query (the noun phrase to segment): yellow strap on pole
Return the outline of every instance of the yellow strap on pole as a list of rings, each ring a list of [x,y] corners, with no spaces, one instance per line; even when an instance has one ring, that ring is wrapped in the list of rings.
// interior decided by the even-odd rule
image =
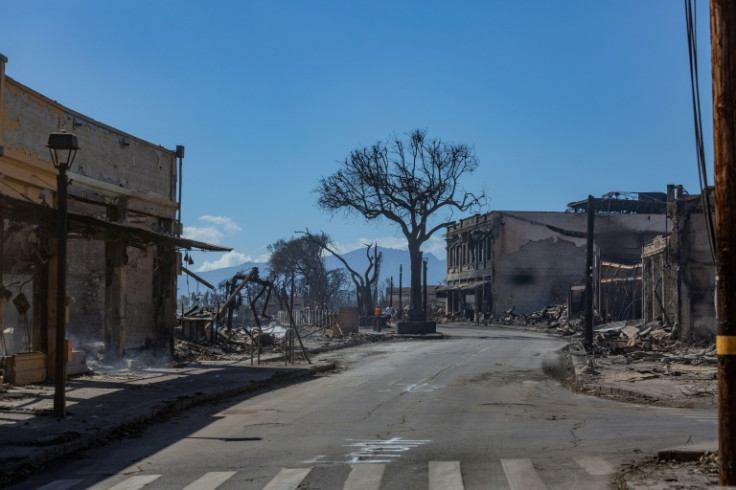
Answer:
[[[716,338],[716,351],[717,355],[736,355],[736,336],[718,335]]]

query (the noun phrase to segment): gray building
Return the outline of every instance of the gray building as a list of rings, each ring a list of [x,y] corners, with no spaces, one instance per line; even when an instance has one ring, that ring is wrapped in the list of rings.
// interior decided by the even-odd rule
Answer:
[[[496,211],[463,219],[449,226],[446,233],[447,249],[447,285],[437,289],[437,294],[445,296],[448,314],[463,315],[480,320],[513,308],[515,313],[528,314],[550,305],[567,303],[571,285],[585,279],[587,231],[587,200],[569,204],[566,212]],[[667,232],[672,226],[664,213],[666,196],[662,193],[640,193],[630,194],[612,193],[596,200],[594,244],[596,260],[624,264],[640,264],[642,247],[656,236]]]

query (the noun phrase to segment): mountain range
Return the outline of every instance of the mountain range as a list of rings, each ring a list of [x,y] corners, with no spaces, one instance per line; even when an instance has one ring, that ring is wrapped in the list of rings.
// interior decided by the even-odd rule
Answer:
[[[398,289],[399,283],[400,266],[403,266],[402,287],[409,287],[410,281],[410,262],[408,250],[402,250],[378,247],[383,256],[379,278],[379,287],[383,287],[386,279],[393,277],[394,287]],[[241,271],[248,270],[255,266],[259,268],[261,277],[268,276],[268,263],[247,262],[240,265],[195,273],[216,287],[223,281],[228,280]],[[435,285],[444,284],[446,276],[446,261],[439,259],[430,253],[426,253],[424,257],[428,258],[427,275],[428,285]],[[362,275],[368,264],[368,260],[365,249],[358,249],[341,255],[353,269]],[[178,280],[178,296],[198,291],[203,292],[208,289],[186,274],[181,274]],[[343,268],[343,264],[331,254],[325,257],[326,266],[328,270]]]

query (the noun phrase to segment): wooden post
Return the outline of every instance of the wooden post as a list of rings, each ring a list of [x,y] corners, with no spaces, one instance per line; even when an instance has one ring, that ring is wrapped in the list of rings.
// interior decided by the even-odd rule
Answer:
[[[733,2],[710,0],[711,37],[714,151],[716,254],[717,339],[718,369],[719,455],[720,472],[719,477],[721,486],[736,485],[736,417],[734,413],[736,406],[736,255],[732,252],[736,243],[736,153],[736,105],[733,98],[736,90],[736,7]]]
[[[595,200],[593,196],[589,194],[587,209],[587,249],[585,279],[585,315],[584,338],[586,347],[591,347],[593,340],[593,297],[592,272],[593,268],[594,230]]]

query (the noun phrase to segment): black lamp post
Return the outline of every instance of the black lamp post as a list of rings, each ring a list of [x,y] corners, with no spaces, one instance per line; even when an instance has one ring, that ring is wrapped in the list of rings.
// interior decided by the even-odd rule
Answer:
[[[76,135],[63,132],[49,134],[48,146],[55,169],[58,169],[57,184],[57,205],[58,215],[57,238],[57,287],[56,310],[56,342],[54,411],[54,415],[58,418],[65,417],[66,346],[65,337],[66,307],[66,281],[67,235],[67,171],[71,166],[79,148]]]

